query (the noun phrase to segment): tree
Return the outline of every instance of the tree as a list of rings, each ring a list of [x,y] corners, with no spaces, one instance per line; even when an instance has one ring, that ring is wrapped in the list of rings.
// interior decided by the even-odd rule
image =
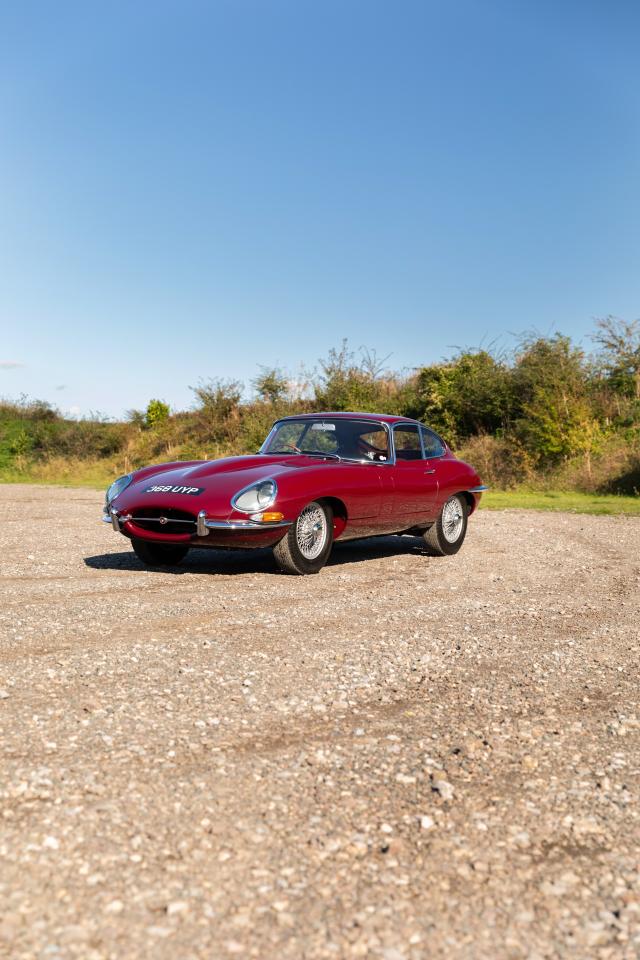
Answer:
[[[145,411],[134,408],[126,410],[125,416],[125,420],[135,426],[140,428],[144,426],[146,422],[146,415]]]
[[[198,411],[210,435],[211,439],[219,443],[236,439],[239,431],[240,423],[239,406],[242,394],[243,384],[238,381],[217,378],[207,381],[201,381],[197,387],[191,387],[199,402]]]
[[[287,395],[289,387],[287,378],[276,368],[268,368],[260,366],[260,374],[251,382],[256,394],[260,400],[273,404],[284,398]]]
[[[452,441],[464,439],[478,433],[494,433],[505,430],[511,416],[513,405],[513,388],[511,371],[506,363],[485,350],[471,351],[466,349],[444,363],[422,368],[417,376],[417,418],[423,419]]]
[[[385,361],[379,359],[375,353],[361,348],[359,361],[348,347],[348,341],[343,339],[340,349],[332,348],[329,352],[328,357],[319,361],[321,372],[314,385],[315,401],[317,406],[326,410],[340,410],[386,412],[393,412],[397,409],[399,385],[396,377],[385,375],[383,367]]]
[[[588,372],[583,351],[572,346],[568,337],[558,334],[550,338],[530,338],[522,342],[513,373],[516,399],[519,409],[515,425],[515,434],[536,461],[552,462],[581,453],[587,457],[588,463],[601,435],[601,431],[590,402]]]
[[[640,319],[629,322],[613,316],[607,316],[596,321],[597,332],[591,338],[601,347],[601,366],[615,389],[624,395],[640,400]]]
[[[34,443],[32,435],[22,428],[17,431],[9,446],[10,452],[17,458],[23,458],[32,450]]]
[[[145,425],[152,428],[168,420],[170,409],[168,404],[158,399],[151,399],[147,406],[145,416]]]
[[[236,409],[242,396],[243,384],[238,381],[216,378],[206,381],[201,381],[197,387],[189,387],[195,393],[200,405],[200,409],[208,415],[214,421],[225,419]]]

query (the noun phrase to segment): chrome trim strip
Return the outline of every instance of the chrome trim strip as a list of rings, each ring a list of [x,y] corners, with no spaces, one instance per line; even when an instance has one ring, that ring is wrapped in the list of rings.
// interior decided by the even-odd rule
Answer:
[[[205,511],[200,511],[195,522],[197,537],[203,537],[208,536],[210,530],[250,530],[254,531],[290,527],[294,521],[266,522],[239,519],[235,520],[207,520]],[[133,520],[155,520],[159,518],[137,518],[127,514],[118,517],[117,510],[112,508],[109,516],[105,515],[101,518],[103,522],[111,524],[116,532],[122,532],[121,524]],[[193,523],[194,521],[172,521],[171,522]]]
[[[468,492],[474,493],[478,493],[486,491],[490,488],[489,487],[485,485],[481,485],[471,488],[470,487]]]
[[[387,432],[389,456],[391,458],[387,461],[374,461],[379,465],[387,465],[391,466],[396,464],[396,454],[392,425],[383,421],[375,421],[382,425],[383,429]]]
[[[229,521],[215,520],[205,520],[204,523],[208,529],[219,529],[234,530],[238,529],[247,530],[265,530],[273,528],[279,528],[291,526],[293,521],[265,522],[238,519]]]
[[[187,520],[179,518],[163,517],[151,517],[147,516],[137,517],[128,514],[125,519],[134,521],[157,522],[164,526],[167,523],[179,523],[196,525],[196,520]]]

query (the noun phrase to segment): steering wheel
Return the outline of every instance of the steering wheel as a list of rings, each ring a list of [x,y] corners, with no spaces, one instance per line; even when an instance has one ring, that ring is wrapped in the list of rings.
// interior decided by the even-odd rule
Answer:
[[[290,443],[285,443],[284,446],[290,449],[291,449],[297,453],[302,453],[302,450],[294,444]]]

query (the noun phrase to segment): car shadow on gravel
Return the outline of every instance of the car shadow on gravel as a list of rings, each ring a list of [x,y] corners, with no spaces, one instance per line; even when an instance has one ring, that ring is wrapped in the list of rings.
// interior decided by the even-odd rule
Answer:
[[[88,567],[98,570],[136,571],[142,570],[179,575],[190,574],[226,575],[256,573],[280,574],[270,549],[236,550],[224,550],[192,548],[186,558],[179,566],[158,567],[146,567],[131,550],[85,557],[84,562]],[[335,544],[327,566],[332,567],[369,560],[410,555],[426,556],[426,549],[422,538],[409,536],[386,536]]]

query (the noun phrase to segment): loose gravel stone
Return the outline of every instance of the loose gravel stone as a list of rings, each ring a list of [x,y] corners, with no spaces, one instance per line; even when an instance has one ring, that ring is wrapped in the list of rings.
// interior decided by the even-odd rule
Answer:
[[[429,558],[420,539],[396,536],[336,546],[330,563],[316,578],[279,575],[269,552],[193,551],[178,569],[145,570],[121,537],[99,521],[102,496],[89,490],[0,485],[0,956],[20,960],[161,960],[239,957],[286,960],[489,960],[577,958],[636,960],[640,953],[640,649],[639,520],[509,511],[474,515],[463,550],[453,558]]]

